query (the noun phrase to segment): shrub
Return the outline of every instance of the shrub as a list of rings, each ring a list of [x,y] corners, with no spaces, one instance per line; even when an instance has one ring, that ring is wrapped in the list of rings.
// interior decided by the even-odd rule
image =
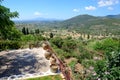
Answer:
[[[0,44],[0,51],[10,49],[17,49],[21,47],[21,42],[17,41],[11,41],[5,40],[7,41],[1,41]]]
[[[94,44],[94,49],[97,50],[102,50],[106,52],[111,52],[118,49],[119,44],[118,41],[111,38],[106,38],[108,39],[101,40],[100,42],[96,42],[95,46]]]
[[[62,49],[65,51],[71,53],[69,52],[73,52],[73,50],[74,50],[78,47],[76,42],[73,40],[65,40],[62,46]]]
[[[91,59],[92,60],[84,60],[82,61],[82,65],[87,68],[91,67],[89,66],[94,66],[95,65],[95,61]]]
[[[51,42],[52,43],[58,47],[59,48],[61,48],[63,44],[63,39],[59,37],[55,37],[57,38],[53,38],[50,40]]]
[[[102,50],[102,45],[98,40],[93,47],[95,50]]]
[[[63,50],[56,48],[54,49],[57,54],[57,56],[61,57],[59,58],[64,58],[65,56],[64,57],[65,52]]]
[[[35,41],[36,39],[33,35],[29,34],[30,35],[23,35],[21,38],[22,41]]]
[[[80,64],[83,60],[88,59],[93,59],[93,54],[89,51],[83,47],[81,46],[80,45],[79,50],[80,54],[78,55],[77,56],[78,61]]]
[[[109,54],[107,53],[109,55],[105,55],[106,57],[106,59],[100,60],[95,63],[95,66],[96,78],[100,78],[102,80],[120,80],[120,63],[119,65],[120,61],[120,52],[114,51],[114,54],[113,52],[109,52]]]

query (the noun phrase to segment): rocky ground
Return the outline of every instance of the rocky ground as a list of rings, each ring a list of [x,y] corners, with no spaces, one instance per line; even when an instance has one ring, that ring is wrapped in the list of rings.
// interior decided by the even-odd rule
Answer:
[[[5,51],[0,52],[0,80],[4,77],[8,77],[14,75],[29,74],[33,74],[43,72],[47,72],[49,69],[49,65],[50,65],[49,61],[45,59],[44,54],[45,50],[44,52],[43,48],[35,48],[31,49],[21,49],[17,50]]]

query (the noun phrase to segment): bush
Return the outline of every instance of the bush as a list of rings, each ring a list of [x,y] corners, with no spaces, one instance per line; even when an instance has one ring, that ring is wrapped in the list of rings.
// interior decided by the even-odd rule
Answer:
[[[10,41],[6,40],[8,41],[1,41],[0,44],[0,51],[10,49],[17,49],[21,47],[21,42],[17,41]]]
[[[31,35],[23,35],[21,38],[22,41],[35,41],[36,39],[33,35],[29,34]]]
[[[89,68],[90,66],[94,66],[95,65],[95,61],[91,59],[92,60],[82,60],[82,64],[85,68]]]
[[[86,53],[81,53],[81,54],[77,56],[78,62],[81,63],[82,61],[87,59],[88,60],[93,58],[93,55],[91,53],[85,52]]]
[[[71,53],[72,52],[78,47],[76,42],[73,40],[65,40],[62,46],[62,49],[67,52]]]
[[[102,50],[102,45],[98,40],[93,47],[95,50]]]
[[[63,39],[59,37],[55,37],[57,38],[53,38],[49,41],[58,47],[59,48],[61,48],[63,44]]]
[[[107,58],[102,60],[96,61],[95,66],[96,78],[100,78],[102,80],[120,80],[120,63],[119,65],[120,61],[120,52],[115,51],[113,52],[109,52],[109,54],[107,53],[109,55],[105,55],[106,57]]]
[[[83,47],[81,46],[80,45],[79,50],[80,54],[76,56],[78,60],[79,64],[80,63],[84,60],[87,59],[90,60],[88,59],[93,59],[93,53],[92,53]]]
[[[64,59],[64,56],[65,52],[63,50],[56,48],[54,49],[57,54],[57,57],[58,55],[61,59],[63,57]]]
[[[107,39],[102,40],[98,42],[96,42],[95,46],[94,44],[94,49],[97,50],[102,50],[106,52],[111,52],[118,49],[119,43],[118,41],[111,38],[107,38]]]

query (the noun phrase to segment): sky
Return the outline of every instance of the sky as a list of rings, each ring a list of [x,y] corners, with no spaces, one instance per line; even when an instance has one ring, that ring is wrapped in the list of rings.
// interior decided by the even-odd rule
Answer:
[[[2,6],[3,5],[9,8],[10,8],[11,12],[17,11],[19,14],[19,18],[16,18],[16,20],[26,20],[38,18],[45,18],[62,19],[68,19],[75,16],[80,15],[87,14],[95,16],[100,16],[113,15],[120,14],[120,0],[5,0],[2,2]]]

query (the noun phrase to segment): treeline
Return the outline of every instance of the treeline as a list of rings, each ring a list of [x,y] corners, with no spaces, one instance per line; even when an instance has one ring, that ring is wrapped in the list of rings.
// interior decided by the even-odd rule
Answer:
[[[22,30],[21,30],[24,35],[33,34],[39,34],[44,32],[42,29],[40,32],[40,29],[36,29],[30,30],[29,28],[23,27]]]

